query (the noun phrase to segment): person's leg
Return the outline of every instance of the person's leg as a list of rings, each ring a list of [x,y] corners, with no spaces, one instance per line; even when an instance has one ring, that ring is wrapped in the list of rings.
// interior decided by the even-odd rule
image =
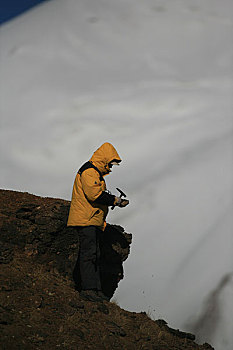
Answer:
[[[82,290],[101,290],[99,259],[100,253],[99,249],[99,245],[98,228],[94,226],[88,226],[80,229],[79,234],[80,239],[79,258],[80,266],[81,282]]]

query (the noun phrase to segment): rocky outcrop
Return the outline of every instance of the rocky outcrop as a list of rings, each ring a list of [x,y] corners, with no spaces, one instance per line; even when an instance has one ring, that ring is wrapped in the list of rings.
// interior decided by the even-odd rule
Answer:
[[[203,350],[214,349],[209,344],[199,345],[194,342],[194,335],[170,328],[164,320],[153,321],[144,312],[138,313],[125,311],[112,302],[98,302],[84,301],[74,287],[72,275],[78,253],[79,244],[76,230],[67,228],[66,223],[69,206],[69,202],[59,199],[43,198],[26,193],[4,190],[0,190],[0,286],[0,350],[68,349],[73,350],[132,349],[165,350]],[[114,293],[119,277],[122,278],[122,263],[128,256],[132,236],[124,232],[122,227],[109,225],[101,247],[103,258],[103,282],[106,294],[110,296]]]
[[[45,265],[49,270],[53,269],[73,280],[78,288],[80,281],[75,277],[79,275],[78,273],[72,274],[79,267],[75,264],[77,260],[79,248],[79,242],[77,230],[71,227],[66,226],[70,202],[61,199],[43,198],[26,193],[22,193],[14,191],[2,190],[0,198],[1,214],[1,220],[0,227],[1,231],[0,244],[0,263],[8,263],[13,259],[14,251],[19,250],[23,251],[26,255],[31,256],[32,260]],[[115,225],[108,225],[101,240],[101,250],[102,284],[104,293],[109,297],[112,297],[117,287],[119,280],[123,278],[123,263],[127,258],[129,254],[129,249],[132,238],[131,234],[126,233],[122,227]]]

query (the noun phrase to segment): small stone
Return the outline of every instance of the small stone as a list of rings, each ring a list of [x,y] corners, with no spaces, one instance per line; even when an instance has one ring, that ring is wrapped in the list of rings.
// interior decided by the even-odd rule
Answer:
[[[107,306],[103,303],[102,303],[98,305],[97,309],[101,312],[105,314],[109,314],[109,310]]]
[[[78,336],[82,339],[84,339],[85,336],[83,332],[79,329],[75,329],[74,328],[73,333]]]
[[[121,328],[119,334],[121,337],[125,337],[126,336],[126,332]]]
[[[84,309],[84,304],[80,302],[70,301],[69,304],[69,306],[73,307],[71,308],[80,309]]]
[[[158,339],[163,340],[167,339],[166,338],[166,333],[164,331],[160,331],[158,335]]]

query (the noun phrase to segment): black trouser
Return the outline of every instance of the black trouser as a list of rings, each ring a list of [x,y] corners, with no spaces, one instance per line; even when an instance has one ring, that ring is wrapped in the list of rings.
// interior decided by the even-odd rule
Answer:
[[[81,288],[79,289],[85,290],[92,289],[97,290],[101,290],[100,271],[100,250],[99,243],[102,232],[98,227],[94,226],[87,226],[85,227],[79,227],[78,231],[79,233],[79,240],[80,244],[79,251],[79,266],[81,281]]]

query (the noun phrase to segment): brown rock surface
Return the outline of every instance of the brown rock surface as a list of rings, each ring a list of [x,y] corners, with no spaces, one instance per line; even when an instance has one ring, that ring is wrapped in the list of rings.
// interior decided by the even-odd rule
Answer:
[[[194,335],[169,328],[164,320],[153,321],[144,312],[136,313],[123,310],[115,304],[110,302],[91,302],[82,300],[72,281],[72,273],[78,253],[78,239],[76,231],[65,226],[70,202],[59,199],[49,198],[43,198],[26,193],[4,190],[0,190],[0,263],[1,273],[0,290],[0,334],[1,340],[0,349],[4,350],[25,349],[91,349],[95,350],[108,349],[151,349],[155,350],[184,349],[212,349],[209,344],[197,345],[194,341]],[[105,292],[112,295],[117,286],[116,277],[122,267],[122,262],[127,258],[132,236],[124,232],[122,228],[109,226],[109,231],[102,249],[108,269],[105,274]]]

